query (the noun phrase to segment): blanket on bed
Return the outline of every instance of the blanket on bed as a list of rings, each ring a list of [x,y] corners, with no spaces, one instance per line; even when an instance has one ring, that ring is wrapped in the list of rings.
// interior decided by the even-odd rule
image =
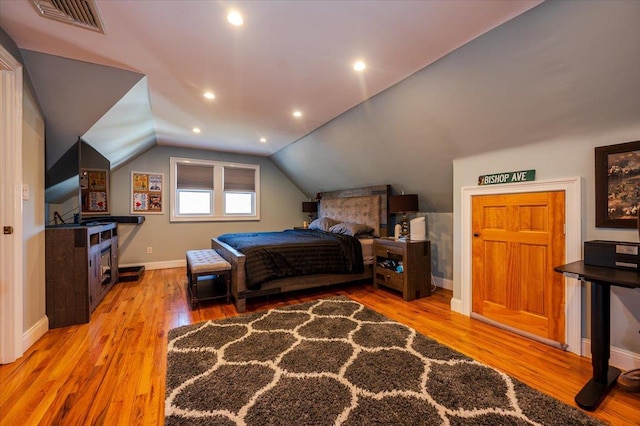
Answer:
[[[360,273],[364,271],[361,245],[357,238],[351,236],[316,230],[287,230],[280,232],[239,233],[221,235],[217,239],[229,245],[246,256],[245,262],[246,286],[250,289],[259,289],[261,283],[269,280],[297,276],[324,273]]]

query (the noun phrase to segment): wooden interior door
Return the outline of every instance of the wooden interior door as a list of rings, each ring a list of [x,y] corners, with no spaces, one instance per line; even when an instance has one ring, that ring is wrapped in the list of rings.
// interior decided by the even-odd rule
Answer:
[[[476,196],[472,197],[472,311],[500,323],[561,343],[565,343],[565,301],[562,275],[554,272],[553,267],[564,263],[565,237],[564,233],[565,213],[565,191],[542,192]]]

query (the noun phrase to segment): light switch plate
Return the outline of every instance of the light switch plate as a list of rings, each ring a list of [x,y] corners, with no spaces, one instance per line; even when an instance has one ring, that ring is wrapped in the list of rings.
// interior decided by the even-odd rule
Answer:
[[[24,200],[26,201],[30,199],[30,194],[29,185],[27,184],[22,184],[22,200]]]

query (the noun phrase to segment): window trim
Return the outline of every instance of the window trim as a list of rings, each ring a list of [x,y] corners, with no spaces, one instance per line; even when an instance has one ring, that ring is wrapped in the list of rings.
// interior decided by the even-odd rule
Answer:
[[[170,157],[170,222],[239,221],[253,221],[260,220],[260,166],[255,164],[227,162],[177,157]],[[213,167],[214,182],[213,183],[213,213],[210,215],[181,215],[177,214],[177,186],[177,165],[183,163],[209,166]],[[225,195],[223,177],[223,172],[225,167],[230,167],[251,168],[255,170],[254,214],[225,214]]]

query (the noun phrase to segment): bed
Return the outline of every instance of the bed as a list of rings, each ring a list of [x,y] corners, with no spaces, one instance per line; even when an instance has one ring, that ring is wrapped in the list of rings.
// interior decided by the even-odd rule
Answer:
[[[269,257],[270,250],[277,250],[277,240],[282,239],[286,248],[288,244],[297,244],[296,240],[313,240],[311,252],[299,251],[300,260],[315,256],[314,265],[322,263],[314,251],[315,238],[333,239],[332,235],[341,232],[324,232],[316,230],[285,230],[281,232],[266,233],[267,241],[261,248],[252,242],[257,238],[256,233],[226,235],[212,238],[211,246],[232,265],[231,292],[238,312],[244,312],[246,308],[246,300],[249,298],[323,286],[371,279],[373,272],[372,237],[389,235],[389,216],[387,208],[387,200],[390,190],[388,185],[377,186],[319,193],[318,218],[327,218],[342,224],[361,224],[373,229],[369,236],[359,235],[358,246],[353,248],[359,259],[355,259],[355,263],[341,270],[337,265],[340,261],[335,256],[326,262],[334,268],[328,272],[318,272],[313,266],[303,265],[294,268],[296,273],[290,271],[281,278],[270,276],[265,282],[262,277],[257,277],[254,267],[261,262],[255,260],[254,250],[261,252],[263,257]],[[342,243],[333,243],[345,257],[352,256]],[[347,240],[346,245],[353,245],[353,238],[350,243],[348,238],[342,238],[338,235],[337,240]],[[331,251],[325,247],[328,256],[332,255]],[[242,251],[248,251],[249,256]]]

